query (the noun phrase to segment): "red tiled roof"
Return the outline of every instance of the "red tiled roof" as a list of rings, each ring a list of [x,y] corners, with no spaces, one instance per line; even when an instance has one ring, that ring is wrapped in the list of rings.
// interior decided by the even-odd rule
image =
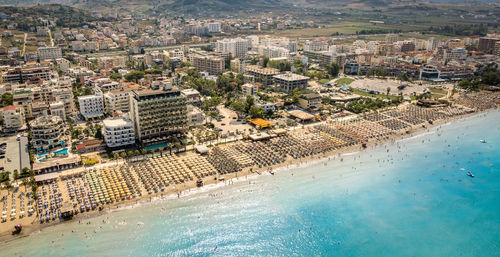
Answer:
[[[7,111],[10,110],[15,111],[16,110],[16,106],[7,106],[3,108],[3,111]]]

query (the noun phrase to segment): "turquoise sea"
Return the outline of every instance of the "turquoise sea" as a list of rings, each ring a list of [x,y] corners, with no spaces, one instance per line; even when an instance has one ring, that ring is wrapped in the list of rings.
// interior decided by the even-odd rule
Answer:
[[[0,245],[0,256],[242,256],[500,256],[500,111],[492,111],[437,126],[404,139],[388,143],[357,153],[348,154],[303,167],[290,168],[279,171],[275,176],[261,176],[247,180],[242,178],[233,184],[184,196],[180,199],[160,200],[122,209],[96,217],[45,228],[26,237]],[[475,178],[466,176],[467,171],[474,172]]]

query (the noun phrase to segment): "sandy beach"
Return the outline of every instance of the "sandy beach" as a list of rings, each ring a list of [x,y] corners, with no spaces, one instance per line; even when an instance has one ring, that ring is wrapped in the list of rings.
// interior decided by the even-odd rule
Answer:
[[[400,140],[452,120],[478,114],[466,106],[458,106],[429,110],[410,105],[392,108],[364,115],[359,115],[349,120],[332,120],[297,129],[262,142],[243,141],[219,145],[211,149],[208,155],[204,156],[191,152],[176,154],[163,153],[142,161],[121,163],[100,168],[77,169],[59,174],[57,179],[42,184],[42,201],[34,202],[27,197],[30,190],[20,186],[15,194],[16,200],[11,201],[12,191],[2,190],[0,196],[6,196],[4,207],[8,216],[16,209],[16,214],[0,224],[0,241],[6,241],[28,235],[32,232],[59,223],[58,212],[62,202],[71,203],[76,213],[72,222],[80,222],[89,217],[133,207],[137,205],[149,202],[179,198],[199,192],[205,192],[215,188],[253,179],[261,175],[270,175],[275,172],[332,159],[339,158],[350,153],[367,150],[379,144]],[[23,232],[16,236],[9,235],[15,224],[23,223]],[[197,180],[203,181],[203,187],[198,187]],[[18,210],[24,210],[23,217],[19,217]],[[33,214],[28,215],[29,209],[34,209]],[[498,107],[493,102],[490,108]],[[230,167],[227,171],[223,166]],[[475,111],[487,110],[482,108]]]

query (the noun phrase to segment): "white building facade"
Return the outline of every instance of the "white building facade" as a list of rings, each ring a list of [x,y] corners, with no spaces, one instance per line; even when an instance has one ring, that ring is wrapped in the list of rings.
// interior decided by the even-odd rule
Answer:
[[[98,94],[79,97],[78,96],[78,100],[80,108],[80,113],[87,119],[103,116],[104,114],[104,108],[103,95],[99,93],[96,93]]]
[[[58,47],[39,47],[38,50],[37,50],[40,61],[47,60],[53,60],[57,59],[62,58],[62,50]]]
[[[107,119],[103,120],[103,130],[104,140],[108,147],[113,148],[123,147],[130,145],[135,144],[135,136],[133,123],[128,118],[122,117],[117,118]]]

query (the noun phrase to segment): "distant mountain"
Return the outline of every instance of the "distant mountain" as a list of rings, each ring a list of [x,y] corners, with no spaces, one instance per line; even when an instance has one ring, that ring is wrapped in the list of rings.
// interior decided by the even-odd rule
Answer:
[[[379,8],[383,9],[392,5],[397,5],[414,4],[417,2],[438,2],[445,3],[470,2],[470,0],[0,0],[0,5],[8,5],[21,6],[43,4],[62,4],[82,8],[86,10],[102,12],[111,11],[118,11],[123,12],[132,11],[137,13],[152,14],[167,14],[171,15],[182,14],[186,14],[195,16],[228,15],[236,15],[244,13],[249,14],[255,14],[263,12],[299,11],[305,8],[334,8],[338,9],[347,8],[359,9],[368,8]],[[499,0],[475,0],[478,2],[494,2]]]

